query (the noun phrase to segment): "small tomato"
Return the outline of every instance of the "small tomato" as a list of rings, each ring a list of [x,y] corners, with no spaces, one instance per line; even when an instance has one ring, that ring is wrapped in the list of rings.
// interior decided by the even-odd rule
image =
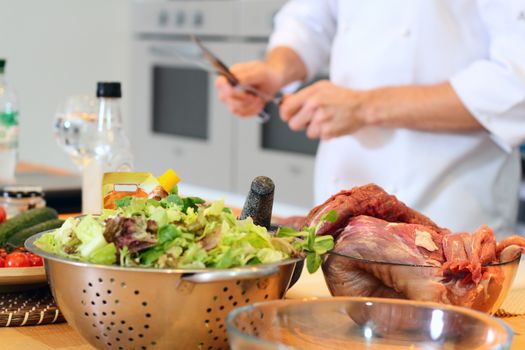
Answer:
[[[30,263],[31,266],[43,266],[43,262],[42,258],[38,255],[31,253],[27,253]]]
[[[4,222],[6,219],[7,215],[5,210],[4,207],[0,206],[0,223]]]
[[[27,254],[20,252],[13,252],[9,254],[8,254],[5,261],[5,267],[30,267],[31,263],[27,255]]]

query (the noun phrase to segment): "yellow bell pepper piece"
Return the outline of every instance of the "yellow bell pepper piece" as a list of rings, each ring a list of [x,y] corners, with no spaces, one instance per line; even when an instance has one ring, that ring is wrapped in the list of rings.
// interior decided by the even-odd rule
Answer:
[[[177,173],[173,170],[172,169],[168,169],[165,173],[158,177],[158,181],[159,183],[166,192],[170,193],[170,192],[180,180],[180,178]]]

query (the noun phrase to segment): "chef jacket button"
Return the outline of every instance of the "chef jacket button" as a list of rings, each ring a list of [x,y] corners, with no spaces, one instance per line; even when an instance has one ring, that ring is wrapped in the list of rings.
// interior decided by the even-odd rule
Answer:
[[[406,38],[410,36],[411,34],[411,33],[410,29],[406,28],[401,31],[401,35]]]
[[[518,20],[523,21],[525,21],[525,11],[521,11],[523,12],[520,12],[518,16]]]

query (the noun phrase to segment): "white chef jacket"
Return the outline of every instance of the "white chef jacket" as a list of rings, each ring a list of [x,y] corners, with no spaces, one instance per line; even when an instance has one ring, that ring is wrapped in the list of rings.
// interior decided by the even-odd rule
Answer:
[[[286,46],[295,50],[305,63],[310,78],[329,63],[331,81],[338,85],[356,89],[371,89],[379,87],[412,84],[431,84],[449,81],[463,103],[487,130],[473,133],[443,133],[373,127],[367,127],[353,134],[321,142],[317,154],[315,174],[315,197],[317,204],[340,190],[372,182],[378,184],[407,204],[427,215],[441,226],[457,231],[472,231],[484,223],[492,227],[500,238],[513,230],[517,214],[520,169],[518,145],[525,139],[525,0],[292,0],[278,13],[269,47]]]

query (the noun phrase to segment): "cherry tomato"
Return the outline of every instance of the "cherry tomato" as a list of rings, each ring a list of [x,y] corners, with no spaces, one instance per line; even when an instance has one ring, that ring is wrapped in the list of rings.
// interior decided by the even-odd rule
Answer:
[[[31,266],[43,266],[43,262],[42,258],[38,255],[31,253],[27,253],[26,255],[28,256],[30,263]]]
[[[7,255],[7,251],[3,248],[0,248],[0,258],[4,258],[4,260]]]
[[[2,257],[0,257],[0,268],[3,268],[5,264],[5,259]]]
[[[14,252],[9,254],[8,254],[5,261],[5,267],[30,267],[31,263],[27,255],[27,254],[20,252]]]
[[[4,222],[5,221],[7,216],[4,207],[0,206],[0,223]]]

